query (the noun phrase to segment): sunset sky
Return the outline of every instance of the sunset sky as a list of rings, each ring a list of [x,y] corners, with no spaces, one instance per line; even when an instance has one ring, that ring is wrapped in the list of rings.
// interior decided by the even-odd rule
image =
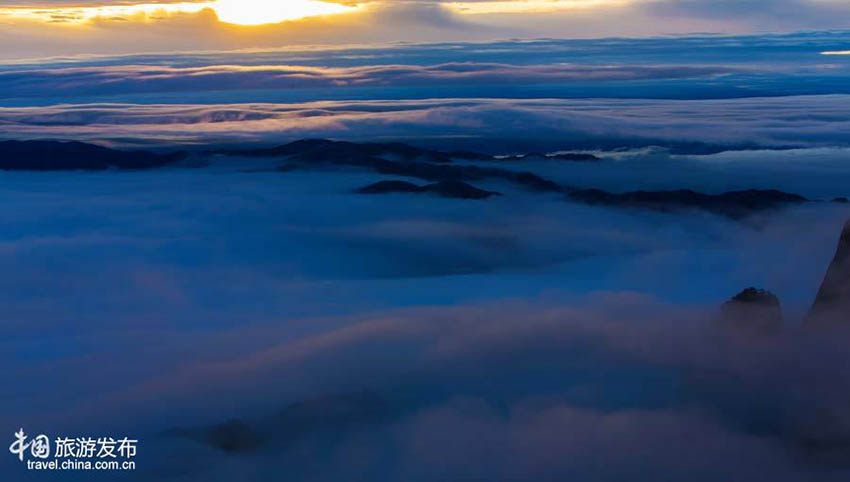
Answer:
[[[118,0],[11,0],[0,8],[0,137],[76,139],[124,146],[230,144],[234,142],[274,143],[306,137],[479,140],[472,147],[494,147],[493,139],[544,142],[578,138],[593,142],[651,145],[686,138],[701,142],[797,146],[846,144],[846,97],[813,97],[803,102],[795,96],[850,95],[850,34],[850,4],[842,0],[645,0],[421,1],[217,0],[141,3]],[[744,99],[770,96],[773,110]],[[799,111],[820,113],[802,120]]]
[[[0,49],[0,57],[8,59],[92,53],[119,54],[155,51],[264,48],[295,44],[349,44],[399,41],[488,40],[506,38],[641,36],[702,32],[727,33],[781,32],[845,27],[850,21],[850,5],[842,0],[620,0],[440,1],[373,0],[369,1],[255,0],[149,1],[145,3],[115,0],[95,1],[75,0],[13,0],[0,3],[0,43],[16,47]]]

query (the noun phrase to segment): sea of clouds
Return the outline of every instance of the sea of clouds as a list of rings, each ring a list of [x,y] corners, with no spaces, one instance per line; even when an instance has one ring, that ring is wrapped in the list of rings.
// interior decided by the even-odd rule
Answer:
[[[522,149],[615,148],[660,145],[693,152],[754,148],[847,146],[850,56],[822,54],[847,49],[848,33],[840,31],[778,35],[662,37],[643,39],[547,40],[278,49],[247,51],[85,56],[0,63],[0,138],[52,138],[86,140],[121,146],[187,146],[256,143],[273,144],[305,137],[431,141],[437,147],[456,145],[496,151],[518,151]]]
[[[175,168],[151,172],[51,173],[3,173],[4,233],[0,245],[5,338],[0,347],[7,390],[2,399],[2,426],[80,435],[127,434],[141,439],[138,478],[176,480],[259,479],[283,474],[295,480],[443,480],[467,477],[620,480],[637,471],[657,477],[746,480],[767,470],[775,480],[841,480],[847,476],[846,335],[808,333],[800,324],[832,256],[842,224],[850,213],[844,205],[814,204],[737,221],[697,212],[659,213],[575,205],[556,195],[533,194],[497,183],[479,185],[505,194],[487,201],[452,200],[409,195],[363,196],[350,191],[382,177],[364,171],[262,172],[268,161],[225,159],[201,169]],[[713,324],[722,302],[749,285],[768,287],[782,297],[787,325],[782,335],[762,340],[731,338]],[[260,445],[244,452],[228,453],[203,443],[163,434],[174,427],[204,427],[238,417],[264,434]],[[295,402],[335,407],[352,416],[324,423],[308,413],[279,419],[276,414]],[[653,177],[646,166],[618,188],[638,187],[671,168],[657,163]],[[21,470],[12,456],[1,462],[14,481]],[[847,182],[848,174],[830,170],[818,178],[827,185],[835,175]],[[639,160],[620,159],[614,170]],[[53,474],[61,480],[87,474]]]
[[[0,301],[2,316],[0,426],[11,436],[17,429],[74,436],[128,436],[140,438],[137,474],[137,480],[602,480],[713,480],[846,481],[850,459],[847,333],[813,333],[802,325],[850,212],[845,204],[818,201],[737,221],[697,211],[659,212],[578,205],[556,194],[534,194],[494,180],[475,184],[504,195],[479,202],[412,195],[364,196],[351,191],[386,177],[352,168],[273,172],[279,161],[211,156],[208,148],[275,144],[306,137],[408,141],[443,149],[466,147],[499,154],[567,150],[590,151],[605,158],[598,164],[573,164],[549,160],[495,161],[504,169],[529,170],[566,185],[619,191],[686,188],[715,193],[734,189],[777,188],[825,201],[849,194],[847,60],[819,53],[839,49],[848,36],[841,32],[766,37],[514,42],[398,46],[373,49],[56,59],[44,66],[19,61],[0,66],[0,131],[4,138],[84,140],[120,147],[187,149],[212,164],[144,172],[0,173]],[[752,339],[725,332],[715,323],[721,303],[749,285],[771,289],[782,300],[786,328],[774,337]],[[207,441],[175,436],[174,427],[207,427],[238,417],[257,441],[244,451],[224,452]],[[4,480],[24,480],[26,473],[11,454],[0,459]],[[45,479],[91,478],[92,474],[43,474]]]
[[[707,100],[533,99],[525,100],[485,99],[458,99],[375,101],[327,101],[291,104],[266,104],[190,105],[90,104],[0,108],[0,125],[4,126],[3,137],[22,139],[52,139],[93,141],[117,147],[141,147],[174,149],[215,146],[235,147],[253,144],[275,144],[306,138],[333,138],[359,141],[401,139],[445,150],[462,147],[498,154],[521,153],[531,150],[604,149],[662,146],[690,154],[728,150],[848,146],[850,96],[826,96]]]

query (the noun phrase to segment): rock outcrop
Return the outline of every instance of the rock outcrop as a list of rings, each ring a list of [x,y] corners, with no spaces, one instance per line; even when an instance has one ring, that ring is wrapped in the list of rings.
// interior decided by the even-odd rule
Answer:
[[[828,270],[808,316],[807,323],[813,326],[821,327],[850,324],[850,220],[844,227],[835,256]]]
[[[209,426],[191,427],[177,427],[161,432],[163,436],[192,440],[223,452],[234,453],[243,453],[256,451],[276,444],[283,447],[311,437],[331,436],[348,427],[374,425],[382,422],[391,415],[391,407],[375,395],[368,393],[342,393],[304,400],[289,405],[276,414],[256,419],[232,419],[225,422]]]
[[[751,287],[746,289],[732,298],[722,306],[720,322],[724,330],[730,333],[752,337],[767,336],[777,334],[782,330],[783,322],[783,315],[779,299],[772,293],[768,291]]]

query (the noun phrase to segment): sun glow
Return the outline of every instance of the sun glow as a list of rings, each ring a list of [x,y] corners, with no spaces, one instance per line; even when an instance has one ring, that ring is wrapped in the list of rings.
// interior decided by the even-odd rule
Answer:
[[[87,7],[41,8],[27,8],[23,7],[9,8],[0,8],[0,18],[40,21],[56,24],[77,24],[99,19],[118,19],[127,20],[136,18],[153,19],[161,15],[181,13],[196,13],[210,6],[206,3],[178,2],[171,3],[112,5],[106,5]]]
[[[199,2],[187,2],[89,6],[85,7],[39,8],[26,7],[10,8],[0,8],[0,18],[40,21],[56,24],[81,24],[98,19],[153,21],[171,15],[186,13],[197,13],[203,10],[213,10],[221,22],[247,26],[269,24],[315,16],[344,13],[356,10],[358,7],[317,0],[210,0]]]
[[[218,0],[211,4],[221,22],[242,25],[258,25],[274,23],[314,16],[336,14],[352,11],[356,8],[339,4],[313,0]]]
[[[446,6],[457,13],[462,14],[497,14],[520,13],[547,13],[570,10],[585,10],[600,7],[612,7],[628,4],[631,0],[503,0],[493,0],[489,1],[463,1],[447,2]]]
[[[197,14],[203,11],[212,12],[223,23],[245,26],[272,24],[317,16],[341,14],[369,8],[378,2],[374,0],[350,1],[343,3],[337,0],[168,0],[155,3],[133,2],[116,0],[113,4],[80,0],[80,6],[54,7],[0,7],[0,25],[7,20],[41,21],[52,24],[81,25],[98,21],[125,21],[152,22],[183,14]],[[460,15],[528,13],[544,13],[571,10],[580,10],[625,5],[636,0],[447,0],[441,4]]]

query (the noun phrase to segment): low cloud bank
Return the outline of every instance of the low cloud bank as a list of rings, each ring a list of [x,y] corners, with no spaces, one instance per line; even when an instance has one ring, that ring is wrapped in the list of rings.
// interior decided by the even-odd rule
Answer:
[[[494,63],[459,62],[429,65],[369,65],[354,67],[325,67],[297,65],[218,65],[179,68],[149,65],[126,65],[106,67],[73,67],[32,70],[12,70],[0,73],[0,86],[4,98],[37,97],[47,92],[55,97],[152,93],[159,93],[248,90],[253,89],[325,89],[333,87],[383,87],[425,86],[458,87],[482,85],[507,85],[521,83],[548,84],[576,82],[637,81],[708,78],[739,73],[756,74],[759,70],[742,66],[702,65],[568,65],[514,65]]]
[[[454,146],[487,149],[550,148],[554,149],[635,147],[657,145],[673,147],[681,152],[712,152],[735,149],[834,146],[848,147],[850,96],[821,96],[691,101],[653,100],[557,100],[463,99],[391,101],[336,101],[287,104],[173,105],[104,104],[61,105],[42,107],[0,108],[0,120],[5,138],[42,138],[96,141],[121,146],[159,145],[165,147],[197,145],[273,144],[313,137],[359,140],[402,139],[426,142],[435,147],[449,150]]]

